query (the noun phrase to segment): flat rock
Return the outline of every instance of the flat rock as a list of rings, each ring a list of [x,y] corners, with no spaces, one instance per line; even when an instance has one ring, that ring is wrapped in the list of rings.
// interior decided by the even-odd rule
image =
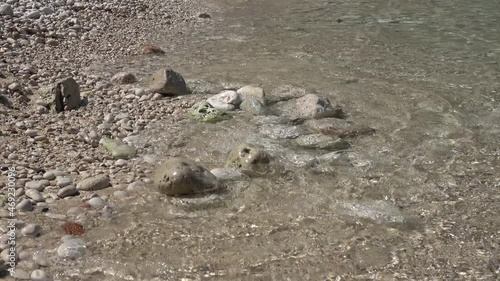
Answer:
[[[14,11],[11,5],[7,4],[0,4],[0,15],[4,15],[13,17],[14,15]]]
[[[27,189],[25,192],[26,196],[30,198],[31,199],[36,202],[40,202],[44,201],[43,195],[37,190],[35,189]]]
[[[78,183],[76,188],[81,191],[92,191],[101,190],[110,186],[110,180],[109,176],[105,175],[99,175],[97,176],[96,176],[84,179],[79,182]]]
[[[178,157],[168,158],[168,159],[156,169],[154,176],[154,184],[158,191],[161,193],[172,196],[176,196],[214,191],[219,189],[223,186],[210,171],[198,164],[188,159]]]
[[[161,69],[151,75],[147,82],[147,90],[150,92],[157,93],[165,95],[184,95],[188,93],[185,81],[183,77],[178,73],[171,69]]]

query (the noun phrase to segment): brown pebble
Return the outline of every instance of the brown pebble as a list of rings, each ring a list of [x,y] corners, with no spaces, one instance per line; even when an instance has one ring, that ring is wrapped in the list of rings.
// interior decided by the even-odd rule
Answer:
[[[75,235],[82,235],[85,233],[84,228],[81,224],[76,223],[72,222],[65,222],[62,226],[62,228],[65,232],[66,234]]]
[[[144,44],[140,45],[141,54],[165,54],[165,51],[164,51],[160,48],[157,46],[152,45],[148,44]]]

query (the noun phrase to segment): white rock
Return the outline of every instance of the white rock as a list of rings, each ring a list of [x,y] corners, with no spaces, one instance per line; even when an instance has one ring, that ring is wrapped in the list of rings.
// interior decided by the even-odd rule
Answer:
[[[26,196],[27,196],[32,199],[32,200],[36,202],[40,202],[44,201],[43,195],[37,190],[35,189],[27,189],[25,192]]]
[[[225,90],[218,94],[211,97],[207,99],[207,102],[215,108],[228,111],[236,109],[242,101],[240,96],[236,91],[230,90]]]

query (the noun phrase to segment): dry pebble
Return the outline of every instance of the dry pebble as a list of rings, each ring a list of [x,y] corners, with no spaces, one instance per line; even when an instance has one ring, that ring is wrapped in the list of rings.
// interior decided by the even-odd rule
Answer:
[[[78,193],[78,192],[77,188],[73,185],[69,185],[62,188],[57,192],[57,196],[61,198],[65,198],[71,196],[77,195]]]
[[[19,211],[29,211],[33,210],[33,206],[30,200],[26,199],[23,199],[18,205],[17,203],[16,209]]]

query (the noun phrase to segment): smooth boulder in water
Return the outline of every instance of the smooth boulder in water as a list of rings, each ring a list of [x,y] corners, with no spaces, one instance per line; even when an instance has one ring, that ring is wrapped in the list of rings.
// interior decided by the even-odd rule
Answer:
[[[228,159],[226,163],[226,167],[233,167],[239,169],[253,171],[258,171],[263,168],[270,163],[271,157],[264,149],[256,145],[248,143],[237,145],[230,153]]]
[[[189,112],[190,117],[198,121],[210,123],[214,123],[225,119],[225,112],[221,110],[215,108],[205,101],[203,101],[196,104],[190,108],[188,112]]]
[[[205,193],[215,191],[220,189],[224,186],[211,172],[202,166],[190,160],[180,157],[173,157],[168,159],[155,170],[154,179],[154,185],[159,192],[170,196],[177,196],[201,193]]]

